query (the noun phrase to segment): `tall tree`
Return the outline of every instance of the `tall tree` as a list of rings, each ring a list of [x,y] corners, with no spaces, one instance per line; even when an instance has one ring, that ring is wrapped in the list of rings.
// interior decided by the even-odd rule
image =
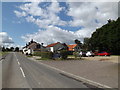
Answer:
[[[14,47],[10,47],[10,51],[14,51]]]
[[[88,37],[84,38],[83,47],[82,48],[86,50],[90,50],[91,44],[89,43],[90,39],[89,41],[90,38],[86,38]]]
[[[17,52],[19,52],[19,47],[16,47],[15,50]]]
[[[3,52],[7,50],[6,49],[3,45],[2,50]]]
[[[80,42],[77,38],[75,41],[75,43],[81,47],[82,44],[81,41]]]
[[[119,28],[120,24],[120,18],[119,18],[115,21],[112,20],[112,23],[111,21],[108,23],[102,26],[101,28],[97,29],[96,30],[92,35],[89,42],[90,42],[90,43],[92,47],[90,48],[95,50],[98,49],[100,51],[107,51],[112,53],[113,54],[120,54],[119,50],[120,52],[120,26]]]

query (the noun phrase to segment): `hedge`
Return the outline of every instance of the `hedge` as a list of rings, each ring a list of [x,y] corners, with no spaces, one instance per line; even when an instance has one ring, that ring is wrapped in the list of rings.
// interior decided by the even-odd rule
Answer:
[[[52,59],[53,57],[53,53],[51,52],[41,52],[41,58],[43,58]]]
[[[68,55],[68,51],[66,50],[62,50],[61,52],[60,50],[61,59],[67,59]]]

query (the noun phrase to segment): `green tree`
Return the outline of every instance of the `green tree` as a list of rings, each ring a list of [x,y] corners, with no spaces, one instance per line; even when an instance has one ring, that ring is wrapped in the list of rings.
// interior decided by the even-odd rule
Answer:
[[[120,52],[120,26],[119,28],[120,24],[120,19],[119,17],[116,21],[110,20],[108,23],[104,25],[100,28],[96,29],[96,30],[92,35],[89,41],[89,42],[91,45],[92,47],[90,48],[94,50],[98,49],[100,51],[104,51],[111,52],[113,54],[120,54],[119,50]]]
[[[2,50],[4,53],[6,50],[6,49],[3,45]]]
[[[10,51],[14,51],[14,47],[10,47]]]
[[[75,41],[75,42],[77,45],[81,47],[82,45],[81,40],[80,42],[77,38]]]
[[[15,50],[17,52],[19,52],[19,47],[16,47]]]
[[[91,41],[89,39],[91,38],[86,38],[88,37],[84,38],[84,40],[82,48],[85,50],[90,50],[91,45],[89,41]]]

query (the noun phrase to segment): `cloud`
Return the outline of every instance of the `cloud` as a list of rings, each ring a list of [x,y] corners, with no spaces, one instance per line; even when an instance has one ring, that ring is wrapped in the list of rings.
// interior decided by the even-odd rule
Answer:
[[[6,43],[9,44],[14,43],[11,37],[10,38],[6,32],[0,32],[0,45],[2,45]]]
[[[14,12],[18,18],[19,17],[20,17],[28,15],[24,12],[20,12],[15,10]]]
[[[72,43],[70,42],[74,43],[74,40],[79,37],[73,32],[61,29],[57,27],[53,26],[48,26],[47,30],[40,30],[37,32],[33,34],[27,34],[26,36],[22,36],[23,39],[27,42],[31,40],[32,39],[33,39],[38,42],[41,43],[42,42],[46,45],[51,43],[54,42],[70,43]]]
[[[41,4],[41,2],[39,1],[37,2],[26,3],[24,4],[19,6],[20,11],[16,11],[15,9],[14,13],[19,17],[23,17],[26,21],[34,24],[38,26],[40,29],[38,32],[29,34],[21,37],[27,42],[29,41],[27,40],[33,39],[41,43],[43,42],[47,44],[47,43],[51,43],[59,41],[69,43],[73,43],[74,38],[75,39],[78,39],[83,40],[82,38],[86,37],[90,37],[93,32],[98,28],[107,23],[107,20],[110,19],[116,20],[118,16],[118,12],[117,2],[66,2],[66,6],[69,8],[65,10],[65,6],[60,6],[59,2],[54,2]],[[76,30],[77,31],[72,30],[72,31],[65,30],[56,26],[62,26],[67,27],[65,26],[76,27],[80,27],[80,26],[84,27],[84,28]],[[63,11],[64,10],[66,14],[67,15],[71,17],[71,20],[69,21],[61,20],[61,17],[65,17],[64,15],[62,16],[57,15]],[[42,6],[43,5],[46,7],[42,8]],[[45,30],[41,30],[42,27]]]
[[[76,33],[78,33],[80,35],[85,37],[88,36],[90,37],[92,33],[93,32],[97,29],[96,28],[100,27],[105,24],[106,24],[108,19],[111,19],[116,20],[118,16],[118,7],[117,2],[67,2],[69,6],[69,11],[68,9],[67,15],[72,16],[73,18],[73,20],[69,22],[69,25],[74,26],[76,27],[81,25],[82,26],[86,28],[77,31]]]
[[[75,3],[71,2],[67,4],[69,4],[69,10],[67,14],[68,14],[68,15],[73,17],[73,21],[70,22],[71,25],[75,26],[80,25],[84,25],[86,27],[96,26],[97,25],[95,21],[96,20],[98,20],[98,22],[104,24],[106,23],[108,19],[114,19],[114,20],[118,17],[117,14],[118,16],[117,11],[118,11],[117,8],[118,10],[117,2],[81,2],[83,3],[79,2],[80,3],[73,2]]]

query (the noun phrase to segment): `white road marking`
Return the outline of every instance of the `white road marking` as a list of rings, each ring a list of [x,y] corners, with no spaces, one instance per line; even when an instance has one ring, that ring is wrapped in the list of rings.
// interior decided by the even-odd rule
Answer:
[[[96,86],[100,88],[112,88],[112,87],[105,85],[102,84],[88,79],[75,75],[71,73],[69,73],[65,71],[59,69],[46,64],[40,62],[40,64],[41,64],[55,70],[59,71],[63,73],[71,76],[84,82],[86,82],[92,85]]]
[[[19,61],[18,60],[18,65],[20,65]]]
[[[17,59],[16,59],[17,61],[19,60]]]
[[[23,70],[20,66],[20,69],[22,73],[23,77],[25,77],[25,75]]]
[[[20,65],[19,61],[15,53],[13,54],[15,55],[18,65]]]
[[[18,65],[20,66],[20,63],[15,53],[13,54],[15,55]],[[23,77],[25,77],[24,71],[23,70],[21,66],[20,69],[22,73]]]

